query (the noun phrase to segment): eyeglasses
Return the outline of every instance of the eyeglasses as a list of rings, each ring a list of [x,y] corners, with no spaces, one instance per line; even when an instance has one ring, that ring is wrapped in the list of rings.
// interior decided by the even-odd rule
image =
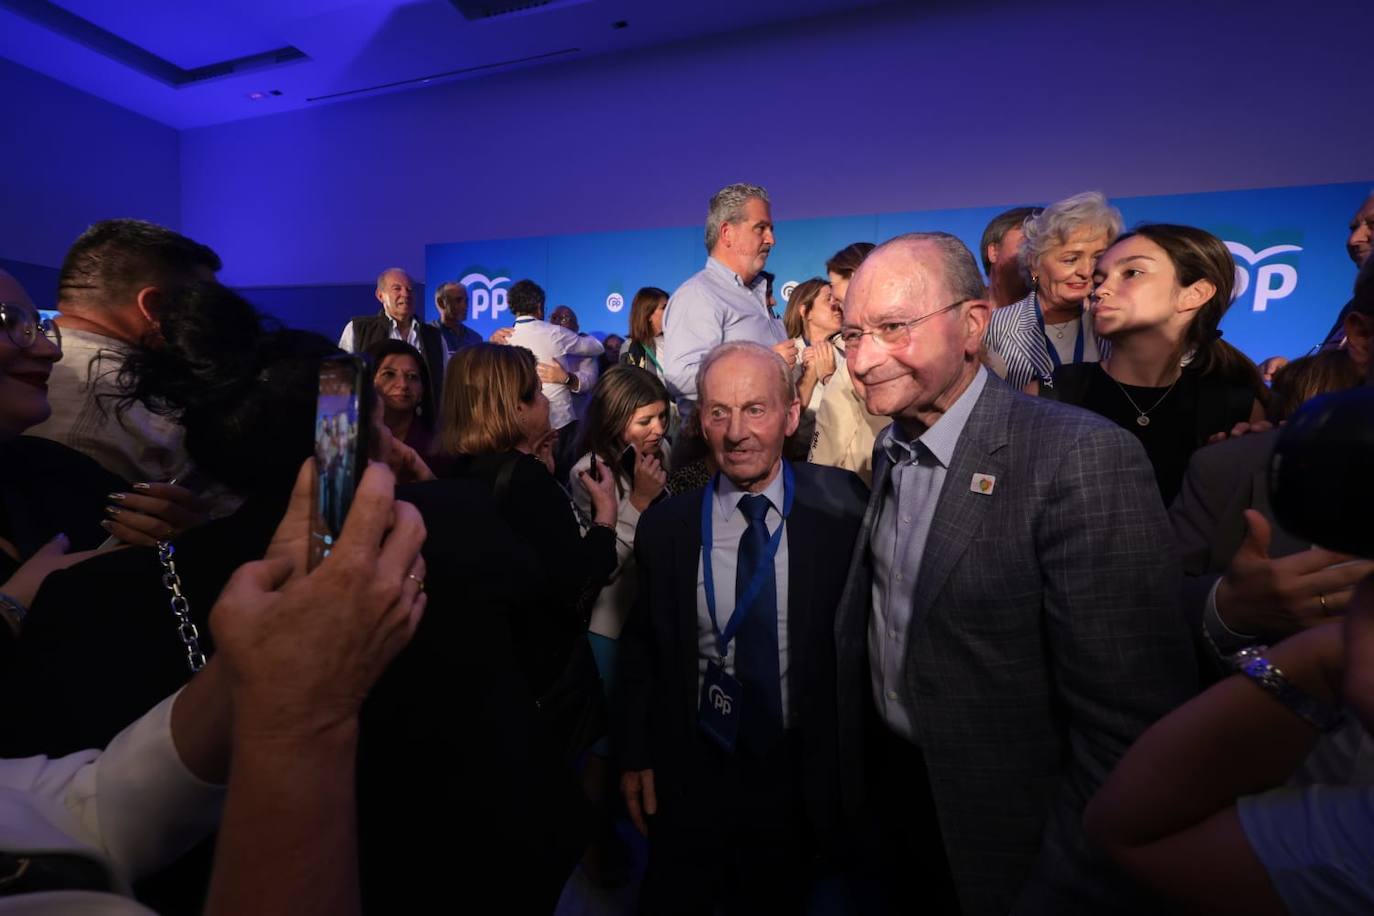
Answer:
[[[962,299],[910,321],[885,323],[873,329],[861,330],[854,328],[847,328],[841,331],[840,337],[847,348],[857,345],[862,337],[871,336],[883,349],[896,350],[906,347],[910,340],[911,329],[923,322],[938,315],[951,310],[971,300]]]
[[[10,339],[15,346],[21,349],[28,349],[34,345],[40,334],[55,346],[61,349],[61,335],[59,329],[52,319],[42,318],[30,307],[13,303],[0,303],[0,318]]]

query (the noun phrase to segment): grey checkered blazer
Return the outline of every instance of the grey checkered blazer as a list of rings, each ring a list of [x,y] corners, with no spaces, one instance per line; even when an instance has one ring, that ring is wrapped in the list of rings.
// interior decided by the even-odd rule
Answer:
[[[940,826],[965,914],[1101,912],[1149,908],[1086,844],[1079,824],[1083,806],[1136,735],[1196,690],[1194,648],[1179,608],[1179,570],[1171,531],[1146,455],[1133,436],[1097,415],[1056,402],[1027,397],[990,377],[956,447],[937,505],[916,582],[915,610],[907,639],[905,681],[919,743],[926,757]],[[869,538],[890,468],[881,448],[875,455],[873,489],[836,622],[841,767],[846,808],[857,814],[866,802],[862,785],[865,705],[871,703],[866,637],[870,603]],[[974,473],[996,477],[990,495],[971,490]]]

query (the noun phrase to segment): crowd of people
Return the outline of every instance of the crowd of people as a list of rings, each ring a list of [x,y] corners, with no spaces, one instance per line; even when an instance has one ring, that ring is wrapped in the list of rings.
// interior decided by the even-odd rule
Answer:
[[[1335,412],[1374,384],[1374,194],[1351,220],[1352,296],[1306,357],[1257,364],[1224,341],[1218,328],[1234,296],[1235,265],[1223,241],[1199,227],[1154,223],[1127,228],[1109,200],[1093,192],[997,216],[974,254],[954,235],[930,231],[847,245],[792,290],[779,316],[765,265],[777,240],[766,190],[735,183],[710,198],[703,268],[672,291],[646,286],[633,297],[626,334],[597,339],[531,279],[510,286],[512,324],[485,340],[466,325],[467,291],[456,281],[435,288],[436,320],[420,320],[412,277],[393,267],[377,278],[378,313],[351,318],[337,342],[284,326],[214,279],[223,265],[212,248],[145,221],[105,220],[80,235],[61,265],[55,321],[42,317],[21,285],[0,271],[0,619],[0,677],[10,696],[0,727],[0,912],[404,913],[465,904],[515,913],[552,913],[575,870],[596,887],[636,886],[639,913],[1361,913],[1374,909],[1374,566],[1347,533],[1286,529],[1269,491],[1292,430],[1336,429]],[[307,563],[319,486],[343,447],[317,411],[323,361],[358,352],[375,391],[370,458],[337,541],[317,567]],[[648,855],[637,870],[630,824]]]

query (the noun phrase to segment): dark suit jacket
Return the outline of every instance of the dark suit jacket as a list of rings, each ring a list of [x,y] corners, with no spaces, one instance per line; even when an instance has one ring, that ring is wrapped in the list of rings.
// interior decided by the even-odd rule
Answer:
[[[1262,513],[1273,527],[1270,556],[1281,557],[1307,549],[1308,543],[1298,540],[1278,525],[1269,501],[1268,465],[1280,431],[1276,429],[1220,442],[1197,451],[1191,458],[1179,495],[1168,510],[1183,565],[1183,607],[1193,632],[1199,639],[1207,596],[1245,539],[1246,529],[1243,512],[1252,508]],[[1217,663],[1211,652],[1204,650],[1199,654],[1211,664]],[[1209,672],[1218,677],[1226,672],[1219,666]]]
[[[677,495],[643,514],[636,531],[635,554],[640,578],[636,601],[620,638],[620,679],[614,736],[618,762],[624,770],[653,769],[660,808],[698,809],[704,819],[715,816],[710,786],[702,785],[697,720],[698,698],[698,573],[701,550],[700,513],[702,490]],[[844,562],[857,536],[867,493],[861,480],[849,471],[797,463],[793,509],[787,521],[788,563],[789,705],[800,733],[807,815],[820,841],[832,836],[839,812],[836,742],[833,618],[844,584]]]
[[[1178,571],[1164,509],[1143,449],[1131,435],[1094,413],[1018,393],[990,377],[957,444],[935,511],[917,580],[904,677],[953,874],[965,914],[1005,914],[1019,904],[1024,912],[1107,912],[1138,895],[1114,881],[1106,864],[1088,853],[1079,823],[1082,808],[1126,748],[1145,727],[1193,693],[1197,681],[1192,645],[1178,606]],[[870,604],[868,539],[891,466],[880,449],[874,461],[874,487],[837,624],[842,767],[847,808],[862,809],[863,712],[871,690],[866,636]],[[996,477],[991,494],[970,489],[975,472]]]

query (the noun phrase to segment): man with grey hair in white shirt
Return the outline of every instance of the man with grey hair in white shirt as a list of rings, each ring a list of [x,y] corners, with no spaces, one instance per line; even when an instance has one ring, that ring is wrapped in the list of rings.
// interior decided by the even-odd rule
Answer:
[[[766,300],[766,279],[761,275],[775,241],[770,203],[766,190],[756,185],[740,183],[725,186],[711,198],[705,229],[705,245],[709,255],[704,268],[684,282],[670,297],[664,320],[663,366],[667,385],[685,418],[697,401],[696,372],[705,355],[722,342],[748,340],[773,349],[792,367],[797,363],[797,351],[780,320],[771,315]]]

